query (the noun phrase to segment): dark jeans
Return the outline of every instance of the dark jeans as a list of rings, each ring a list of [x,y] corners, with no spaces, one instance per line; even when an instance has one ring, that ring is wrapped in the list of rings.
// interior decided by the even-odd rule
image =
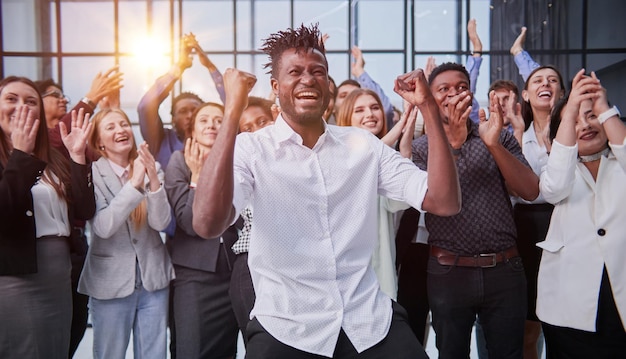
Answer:
[[[436,336],[436,344],[439,351],[439,358],[446,359],[469,358],[472,327],[478,315],[485,334],[489,358],[523,358],[523,339],[526,314],[526,282],[523,265],[519,257],[512,258],[491,268],[478,268],[440,265],[435,258],[431,257],[428,264],[428,296],[433,317],[432,321]]]
[[[393,301],[393,316],[390,329],[386,337],[379,343],[361,353],[358,353],[342,329],[332,358],[351,359],[417,359],[428,358],[424,350],[415,337],[408,325],[406,311],[398,304]],[[255,318],[249,324],[247,330],[249,337],[246,359],[322,359],[326,357],[305,352],[279,342],[268,333]]]
[[[248,253],[243,253],[236,256],[233,266],[230,283],[229,294],[234,313],[245,344],[247,347],[247,339],[246,330],[247,326],[250,321],[249,316],[255,301],[255,295],[250,272],[248,265]]]

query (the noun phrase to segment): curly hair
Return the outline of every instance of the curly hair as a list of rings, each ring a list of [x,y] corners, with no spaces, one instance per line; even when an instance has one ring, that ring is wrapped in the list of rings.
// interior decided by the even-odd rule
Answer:
[[[182,92],[174,98],[172,104],[170,113],[173,115],[175,114],[175,109],[178,102],[185,99],[189,99],[196,100],[196,101],[201,104],[205,102],[196,94],[192,92]]]
[[[266,63],[263,68],[270,68],[269,72],[272,76],[276,76],[276,71],[280,62],[283,52],[289,49],[296,49],[296,52],[303,50],[308,51],[312,49],[320,51],[325,56],[325,47],[321,37],[321,33],[317,24],[311,25],[311,27],[307,27],[302,24],[299,28],[295,29],[289,28],[285,31],[280,31],[271,35],[265,40],[260,50],[269,56],[270,62]],[[328,63],[325,61],[327,68]]]
[[[448,62],[440,65],[435,68],[431,73],[428,79],[429,84],[431,84],[437,76],[444,72],[449,71],[456,71],[460,72],[465,75],[466,78],[469,84],[470,78],[469,74],[464,66],[456,63]]]

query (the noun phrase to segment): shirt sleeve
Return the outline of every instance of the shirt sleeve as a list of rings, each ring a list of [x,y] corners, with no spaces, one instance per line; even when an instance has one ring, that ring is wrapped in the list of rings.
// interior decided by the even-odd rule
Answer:
[[[564,146],[554,139],[547,165],[545,169],[541,174],[540,179],[540,191],[547,202],[555,204],[568,197],[572,190],[574,185],[575,175],[575,170],[577,163],[578,146]]]
[[[517,67],[518,67],[519,73],[522,77],[524,81],[526,81],[531,72],[536,68],[540,66],[537,62],[536,63],[527,51],[523,50],[523,51],[514,56],[514,60]]]

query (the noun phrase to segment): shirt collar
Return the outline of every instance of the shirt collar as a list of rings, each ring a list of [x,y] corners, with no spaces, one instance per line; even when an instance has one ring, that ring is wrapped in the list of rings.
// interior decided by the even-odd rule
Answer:
[[[535,131],[534,130],[533,123],[532,121],[528,129],[523,133],[522,142],[524,144],[533,142],[538,143],[538,142]]]
[[[125,171],[129,171],[127,173],[131,172],[130,171],[130,165],[126,166],[128,167],[123,167],[115,163],[108,159],[107,160],[116,176],[121,179],[124,174]]]
[[[301,145],[302,145],[303,141],[300,135],[293,130],[285,120],[282,116],[282,112],[276,119],[274,125],[274,131],[276,135],[276,139],[278,143],[285,142],[291,140]],[[329,131],[329,127],[323,119],[324,133],[320,137],[316,146],[320,145],[323,141]]]

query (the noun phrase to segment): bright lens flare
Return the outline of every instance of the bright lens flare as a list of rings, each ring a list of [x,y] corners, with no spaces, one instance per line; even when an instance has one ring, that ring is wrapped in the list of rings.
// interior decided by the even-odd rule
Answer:
[[[151,37],[147,37],[142,39],[137,40],[134,47],[133,55],[137,62],[142,66],[151,68],[156,67],[159,63],[163,61],[163,56],[167,53],[166,44],[165,42],[159,41],[155,38]]]

